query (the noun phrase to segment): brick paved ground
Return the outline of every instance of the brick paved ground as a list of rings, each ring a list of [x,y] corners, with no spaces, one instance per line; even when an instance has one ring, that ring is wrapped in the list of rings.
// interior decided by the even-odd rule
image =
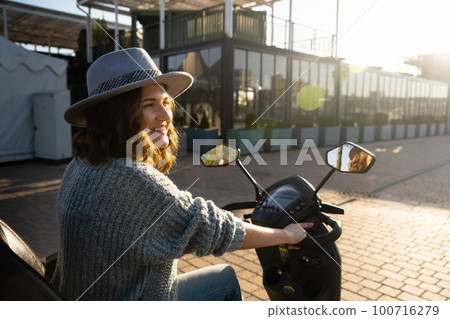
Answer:
[[[450,170],[450,135],[416,139],[369,143],[362,145],[377,154],[377,162],[370,173],[363,175],[335,174],[321,192],[322,200],[336,204],[342,203],[347,213],[337,218],[342,222],[343,234],[338,243],[341,252],[343,265],[342,300],[450,300]],[[45,255],[57,250],[54,203],[58,187],[65,165],[51,165],[30,161],[21,163],[0,165],[0,217],[12,225],[33,247],[39,255]],[[179,159],[178,166],[173,169],[170,176],[181,189],[186,189],[198,178],[200,179],[189,189],[193,194],[212,199],[220,206],[230,202],[253,199],[253,189],[237,167],[231,167],[210,169],[200,166],[193,166],[191,155]],[[179,261],[180,273],[196,269],[210,264],[227,262],[235,268],[246,300],[268,300],[261,283],[262,270],[253,250],[225,254],[221,257],[198,258],[189,254]],[[292,150],[287,153],[287,166],[280,165],[280,153],[263,153],[262,158],[267,162],[268,166],[257,166],[253,159],[247,167],[261,185],[266,186],[284,177],[296,174],[304,176],[316,186],[329,169],[308,161],[300,166],[295,165],[300,150]],[[325,149],[319,149],[323,155]]]

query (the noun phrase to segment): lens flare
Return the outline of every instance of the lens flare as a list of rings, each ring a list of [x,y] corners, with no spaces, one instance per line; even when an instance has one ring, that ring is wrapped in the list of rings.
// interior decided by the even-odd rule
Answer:
[[[301,108],[305,110],[310,111],[314,110],[321,106],[323,102],[325,97],[325,93],[323,89],[317,86],[313,85],[307,85],[300,89],[297,95],[297,105]]]
[[[361,73],[367,70],[368,67],[363,65],[358,65],[350,64],[349,67],[349,72],[355,73],[356,74]]]

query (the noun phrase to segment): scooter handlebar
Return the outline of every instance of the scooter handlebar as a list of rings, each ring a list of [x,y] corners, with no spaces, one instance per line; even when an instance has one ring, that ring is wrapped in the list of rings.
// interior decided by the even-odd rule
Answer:
[[[340,222],[333,219],[323,213],[319,213],[314,216],[319,220],[319,221],[331,227],[332,229],[331,231],[325,234],[311,237],[308,237],[296,245],[297,246],[305,248],[310,248],[315,247],[318,245],[326,245],[336,241],[342,234],[342,230]]]

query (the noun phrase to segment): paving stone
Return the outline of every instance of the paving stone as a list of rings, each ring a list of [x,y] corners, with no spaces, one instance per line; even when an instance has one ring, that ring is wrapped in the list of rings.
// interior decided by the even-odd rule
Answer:
[[[261,301],[261,299],[257,297],[250,293],[248,293],[244,291],[241,292],[243,300],[246,301]]]
[[[398,299],[391,297],[387,295],[382,295],[376,300],[379,301],[398,301]]]
[[[425,290],[416,286],[411,285],[407,284],[401,287],[401,290],[408,293],[416,296],[420,296]]]
[[[268,301],[270,300],[265,289],[259,289],[257,290],[256,290],[251,293],[257,300]]]
[[[346,301],[363,301],[368,300],[368,298],[352,292],[345,289],[342,289],[341,296],[341,300]]]
[[[365,279],[358,283],[363,286],[371,289],[374,290],[378,289],[381,285],[381,283],[373,281],[369,279]]]
[[[342,275],[342,280],[343,282],[348,281],[359,283],[360,281],[364,279],[364,278],[353,273],[343,272]]]
[[[256,290],[260,290],[261,288],[261,286],[256,285],[248,281],[243,280],[245,281],[241,282],[240,281],[240,285],[242,290],[250,293]]]
[[[357,293],[358,291],[362,289],[362,286],[349,281],[347,281],[342,284],[342,288],[343,288],[351,292]]]
[[[420,274],[417,272],[412,271],[407,269],[402,269],[398,272],[403,275],[404,275],[409,278],[407,279],[412,279],[418,277]]]
[[[386,277],[378,274],[369,272],[370,271],[360,270],[357,274],[362,277],[367,278],[369,278],[377,282],[379,282],[383,281]]]
[[[434,259],[432,263],[434,265],[441,266],[448,270],[449,270],[448,264],[445,260],[435,259]]]
[[[367,300],[376,301],[382,294],[381,292],[368,288],[363,288],[357,293],[367,298]]]
[[[383,269],[379,271],[378,270],[378,274],[386,277],[389,278],[393,279],[400,282],[406,279],[406,276],[405,276],[401,274],[390,271]]]
[[[394,264],[395,265],[400,266],[398,267],[402,268],[416,272],[418,272],[421,268],[420,266],[412,264],[411,262],[407,262],[401,261],[397,260],[399,261],[395,261]]]
[[[393,264],[386,263],[381,266],[382,269],[385,269],[389,271],[395,272],[399,272],[402,268],[394,265],[395,264]]]
[[[447,289],[443,289],[443,290],[438,293],[446,298],[450,299],[450,287],[448,286],[447,285]]]
[[[205,267],[212,265],[212,264],[204,259],[200,258],[196,258],[189,260],[189,263],[198,268],[202,268]]]
[[[427,291],[429,291],[433,293],[439,293],[442,289],[442,287],[435,285],[434,285],[427,283],[422,283],[418,286],[421,288]]]
[[[450,269],[446,267],[444,267],[428,262],[425,263],[421,265],[421,266],[429,269],[434,271],[446,274],[450,272]]]
[[[388,278],[382,282],[384,284],[382,285],[387,285],[392,287],[398,289],[404,285],[404,283],[400,281],[390,278]]]
[[[449,274],[445,274],[437,272],[437,273],[434,274],[433,277],[436,278],[447,281],[450,281],[450,276]]]
[[[377,273],[380,269],[378,266],[376,266],[368,264],[363,264],[360,268],[373,273]]]
[[[450,297],[441,295],[440,294],[436,294],[429,291],[426,291],[422,296],[425,300],[436,301],[444,301],[449,299]]]
[[[419,269],[418,273],[422,275],[429,276],[431,276],[436,273],[436,271],[426,268],[419,268]]]
[[[445,280],[442,280],[438,282],[437,285],[438,286],[444,288],[450,288],[450,282]]]
[[[383,286],[376,290],[383,294],[394,298],[398,296],[401,292],[399,289],[396,289],[389,286],[383,285]],[[396,300],[398,300],[397,298]]]
[[[406,284],[414,286],[419,286],[422,282],[418,280],[412,278],[408,278],[403,282]]]
[[[431,284],[436,284],[438,282],[438,278],[437,280],[436,278],[424,275],[420,275],[417,279],[418,279],[424,282]]]
[[[398,300],[407,301],[415,301],[424,300],[423,298],[406,292],[401,292],[400,295],[397,296]]]

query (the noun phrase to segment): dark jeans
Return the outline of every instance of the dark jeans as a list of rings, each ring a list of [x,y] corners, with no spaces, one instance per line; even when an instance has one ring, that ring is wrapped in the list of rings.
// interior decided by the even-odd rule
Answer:
[[[220,264],[207,267],[183,274],[178,277],[178,301],[241,301],[242,299],[240,287],[235,272],[230,266],[224,264]]]

